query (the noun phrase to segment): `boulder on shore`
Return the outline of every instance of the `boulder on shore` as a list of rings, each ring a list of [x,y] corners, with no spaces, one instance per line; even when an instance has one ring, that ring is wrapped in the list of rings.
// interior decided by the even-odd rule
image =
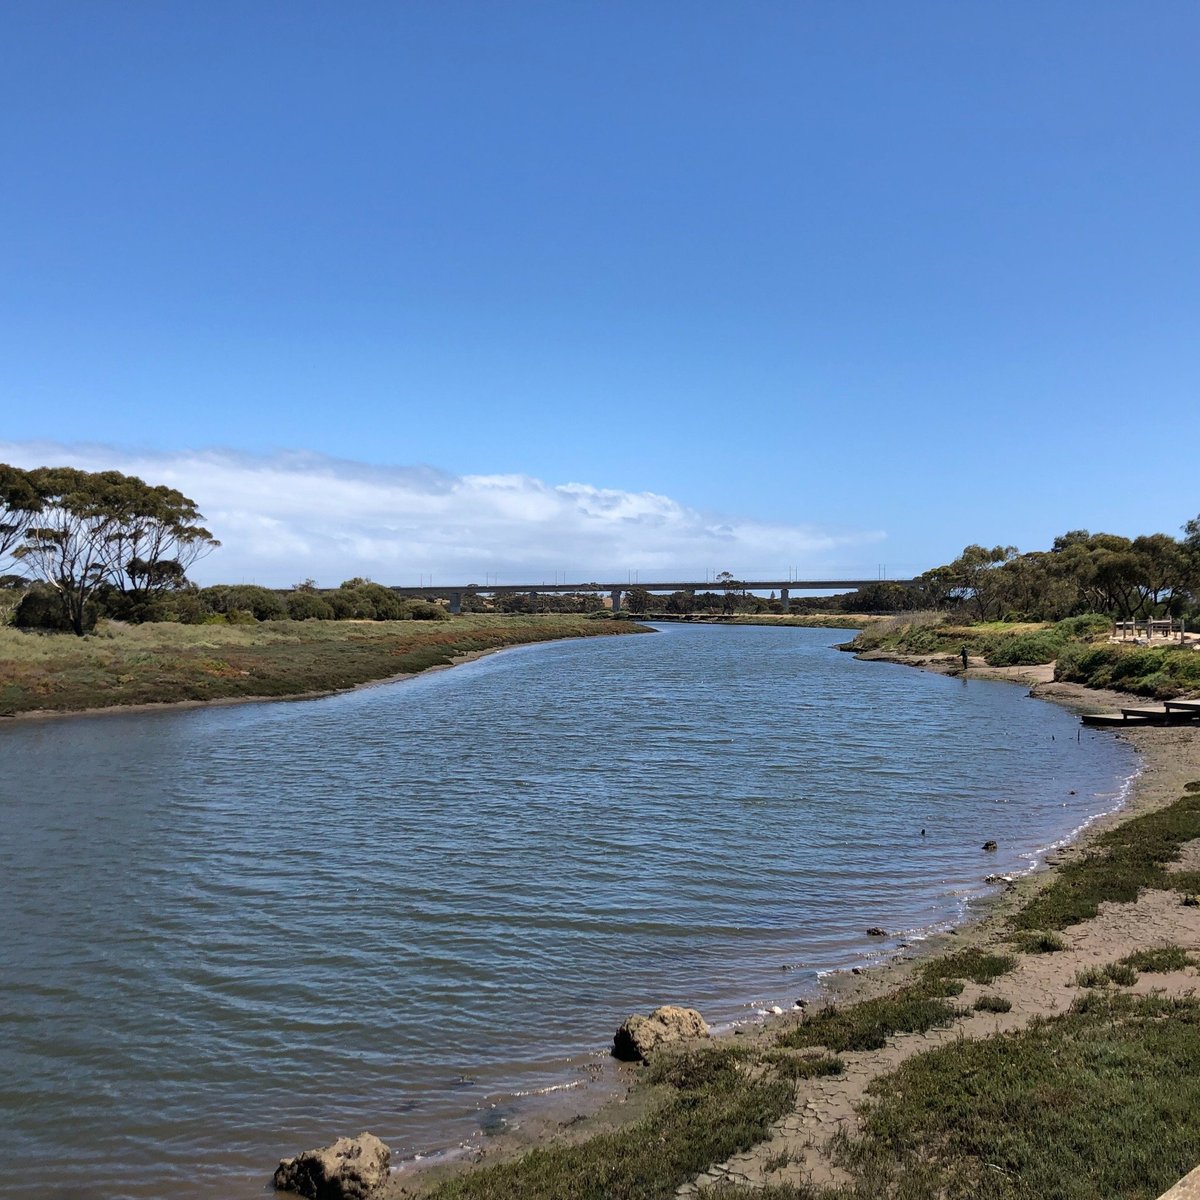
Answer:
[[[612,1052],[615,1057],[624,1061],[648,1061],[650,1054],[661,1046],[695,1038],[708,1037],[709,1030],[700,1013],[694,1009],[669,1005],[657,1008],[649,1016],[631,1015],[616,1032]]]
[[[368,1132],[363,1132],[356,1138],[342,1137],[327,1147],[306,1151],[293,1158],[281,1160],[273,1176],[273,1186],[278,1190],[291,1191],[314,1200],[370,1200],[388,1179],[390,1163],[390,1150],[380,1139]]]

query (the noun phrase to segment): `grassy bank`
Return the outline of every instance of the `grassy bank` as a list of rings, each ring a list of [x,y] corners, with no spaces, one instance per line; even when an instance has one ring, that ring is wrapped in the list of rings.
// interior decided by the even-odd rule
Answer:
[[[631,623],[596,620],[577,615],[507,616],[468,616],[437,622],[400,621],[385,622],[272,621],[248,625],[186,625],[158,623],[127,627],[109,623],[89,637],[24,632],[0,626],[0,716],[40,710],[65,711],[140,704],[291,696],[332,691],[447,664],[462,655],[545,640],[622,634],[639,628]]]

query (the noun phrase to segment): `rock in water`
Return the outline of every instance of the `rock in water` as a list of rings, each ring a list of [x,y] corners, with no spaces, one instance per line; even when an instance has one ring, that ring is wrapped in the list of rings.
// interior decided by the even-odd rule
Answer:
[[[988,840],[983,844],[982,849],[988,852],[995,852],[998,848],[997,843],[993,840]]]
[[[306,1151],[293,1158],[282,1160],[274,1173],[273,1184],[276,1189],[291,1191],[314,1200],[370,1200],[389,1178],[390,1150],[381,1140],[367,1131],[355,1138],[340,1138],[328,1147]]]
[[[612,1055],[624,1061],[647,1061],[651,1053],[660,1046],[694,1038],[708,1037],[709,1030],[699,1012],[693,1009],[667,1005],[657,1008],[648,1016],[632,1015],[622,1024],[614,1038]]]

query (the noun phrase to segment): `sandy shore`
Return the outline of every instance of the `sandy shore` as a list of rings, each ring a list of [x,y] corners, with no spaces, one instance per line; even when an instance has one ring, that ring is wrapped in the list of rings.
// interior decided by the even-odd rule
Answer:
[[[1200,953],[1200,909],[1182,906],[1176,893],[1148,890],[1133,904],[1104,904],[1096,918],[1065,929],[1066,950],[1049,954],[1020,954],[1016,969],[985,986],[968,983],[959,1001],[969,1007],[983,992],[1010,1000],[1009,1013],[971,1013],[948,1027],[892,1037],[882,1050],[841,1053],[848,1066],[842,1075],[799,1082],[794,1106],[765,1142],[702,1175],[681,1194],[692,1194],[702,1185],[723,1182],[751,1185],[848,1182],[826,1151],[831,1138],[841,1130],[853,1131],[869,1084],[910,1057],[962,1037],[981,1037],[1025,1026],[1036,1017],[1065,1012],[1079,992],[1073,981],[1079,969],[1110,963],[1140,949],[1172,943]],[[1188,782],[1200,779],[1200,731],[1186,727],[1136,727],[1109,735],[1124,739],[1137,751],[1142,765],[1124,808],[1096,819],[1075,842],[1050,856],[1044,868],[973,905],[973,921],[951,934],[939,935],[881,965],[858,974],[842,973],[825,979],[826,999],[847,1004],[886,992],[905,982],[926,957],[972,947],[1012,952],[1005,938],[1009,917],[1054,877],[1056,867],[1082,854],[1105,829],[1178,800]],[[638,1118],[646,1100],[636,1085],[636,1070],[608,1067],[587,1094],[568,1093],[560,1106],[534,1115],[520,1133],[497,1137],[465,1158],[491,1164],[548,1141],[577,1140]],[[863,659],[899,663],[941,673],[1008,681],[1029,688],[1031,695],[1059,703],[1077,712],[1107,710],[1131,701],[1128,695],[1053,682],[1053,666],[991,668],[976,658],[965,673],[958,655],[906,656],[870,653]],[[393,1197],[419,1195],[450,1172],[462,1169],[462,1161],[428,1170],[405,1165],[395,1174],[388,1194]],[[1138,995],[1160,990],[1174,996],[1195,991],[1200,975],[1196,967],[1171,973],[1143,975],[1131,990]],[[798,1011],[725,1036],[742,1041],[767,1041],[804,1018]],[[1186,845],[1179,869],[1200,870],[1200,843]]]

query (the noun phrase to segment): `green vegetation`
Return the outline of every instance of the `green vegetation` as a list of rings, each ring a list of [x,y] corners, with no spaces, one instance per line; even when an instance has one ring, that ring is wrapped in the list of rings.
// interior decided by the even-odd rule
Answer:
[[[1090,967],[1077,971],[1074,980],[1076,986],[1084,988],[1104,987],[1111,983],[1123,986],[1131,986],[1137,982],[1137,972],[1128,963],[1117,962],[1101,966]]]
[[[85,638],[39,635],[0,626],[0,716],[35,710],[73,710],[121,705],[250,697],[282,697],[338,690],[404,673],[445,665],[467,653],[553,639],[621,634],[641,628],[626,622],[595,622],[581,616],[506,617],[464,616],[437,622],[404,621],[358,624],[310,621],[274,621],[211,625],[148,624],[135,626],[101,626],[98,632]]]
[[[885,1045],[887,1039],[899,1033],[920,1032],[947,1025],[963,1014],[946,999],[963,991],[962,979],[985,984],[1012,970],[1017,962],[1012,956],[968,948],[926,962],[920,967],[913,982],[888,994],[841,1007],[830,1005],[820,1010],[802,1024],[780,1035],[778,1046],[785,1048],[823,1047],[834,1052],[877,1049]]]
[[[1028,954],[1039,954],[1059,952],[1066,949],[1067,944],[1064,938],[1059,934],[1054,932],[1037,930],[1023,931],[1013,939],[1015,947],[1021,952]]]
[[[834,1052],[880,1049],[886,1044],[887,1039],[899,1033],[920,1032],[950,1024],[959,1014],[958,1010],[939,995],[932,995],[922,986],[900,988],[885,996],[869,999],[844,1007],[826,1006],[800,1025],[780,1036],[778,1046],[785,1048],[823,1047]]]
[[[977,998],[973,1005],[974,1011],[997,1013],[1005,1013],[1011,1011],[1012,1003],[1008,999],[1000,996],[984,994]]]
[[[1075,645],[1064,648],[1057,661],[1055,679],[1098,688],[1112,688],[1137,694],[1166,699],[1200,690],[1200,653],[1190,648],[1174,647],[1143,647],[1110,644],[1106,645]]]
[[[1182,970],[1195,964],[1194,958],[1182,947],[1175,945],[1165,945],[1135,952],[1121,959],[1119,963],[1141,973],[1162,973]]]
[[[1061,866],[1048,884],[1012,920],[1016,930],[1058,930],[1096,916],[1100,902],[1133,902],[1143,888],[1151,887],[1177,890],[1189,894],[1200,892],[1200,882],[1194,872],[1166,872],[1164,865],[1177,859],[1181,845],[1200,836],[1200,794],[1190,792],[1180,800],[1163,809],[1128,820],[1098,837],[1086,854]]]
[[[970,948],[936,958],[922,965],[918,973],[920,979],[929,987],[935,987],[947,980],[965,979],[978,984],[988,984],[996,978],[1013,970],[1017,962],[1011,955],[989,953],[976,948]]]
[[[1027,1029],[976,1040],[959,1040],[914,1058],[870,1088],[876,1099],[865,1118],[863,1136],[843,1144],[841,1157],[859,1181],[850,1196],[902,1196],[909,1200],[943,1197],[1055,1197],[1059,1200],[1093,1200],[1095,1196],[1151,1199],[1195,1165],[1195,1140],[1200,1108],[1200,1006],[1197,1001],[1094,995],[1082,998],[1067,1015],[1033,1022]]]
[[[792,1105],[795,1085],[771,1071],[747,1071],[743,1054],[727,1047],[715,1047],[668,1059],[651,1069],[649,1083],[666,1093],[646,1117],[616,1133],[601,1133],[580,1143],[535,1150],[514,1161],[476,1170],[442,1184],[431,1193],[436,1200],[627,1200],[668,1200],[679,1186],[710,1166],[763,1140],[771,1127]]]
[[[772,1064],[775,1071],[782,1077],[795,1080],[800,1080],[838,1075],[844,1072],[845,1064],[843,1060],[835,1056],[820,1054],[799,1054],[788,1051],[771,1051],[766,1056],[766,1061]]]
[[[993,622],[970,625],[956,624],[943,613],[918,613],[871,625],[854,639],[850,648],[860,651],[880,650],[905,654],[958,654],[965,647],[971,656],[982,656],[989,666],[1037,665],[1054,661],[1073,646],[1092,648],[1096,637],[1108,637],[1113,626],[1108,617],[1091,614],[1070,618],[1052,624]]]
[[[185,584],[187,568],[219,544],[200,523],[203,519],[194,502],[175,490],[113,471],[91,473],[68,467],[42,468],[26,472],[0,463],[0,560],[9,556],[28,578],[44,585],[42,597],[56,600],[58,626],[81,635],[95,624],[98,598],[106,598],[111,610],[120,607],[120,615],[136,619],[162,595]],[[44,605],[38,604],[38,620],[48,626]],[[15,618],[21,623],[20,605]]]

